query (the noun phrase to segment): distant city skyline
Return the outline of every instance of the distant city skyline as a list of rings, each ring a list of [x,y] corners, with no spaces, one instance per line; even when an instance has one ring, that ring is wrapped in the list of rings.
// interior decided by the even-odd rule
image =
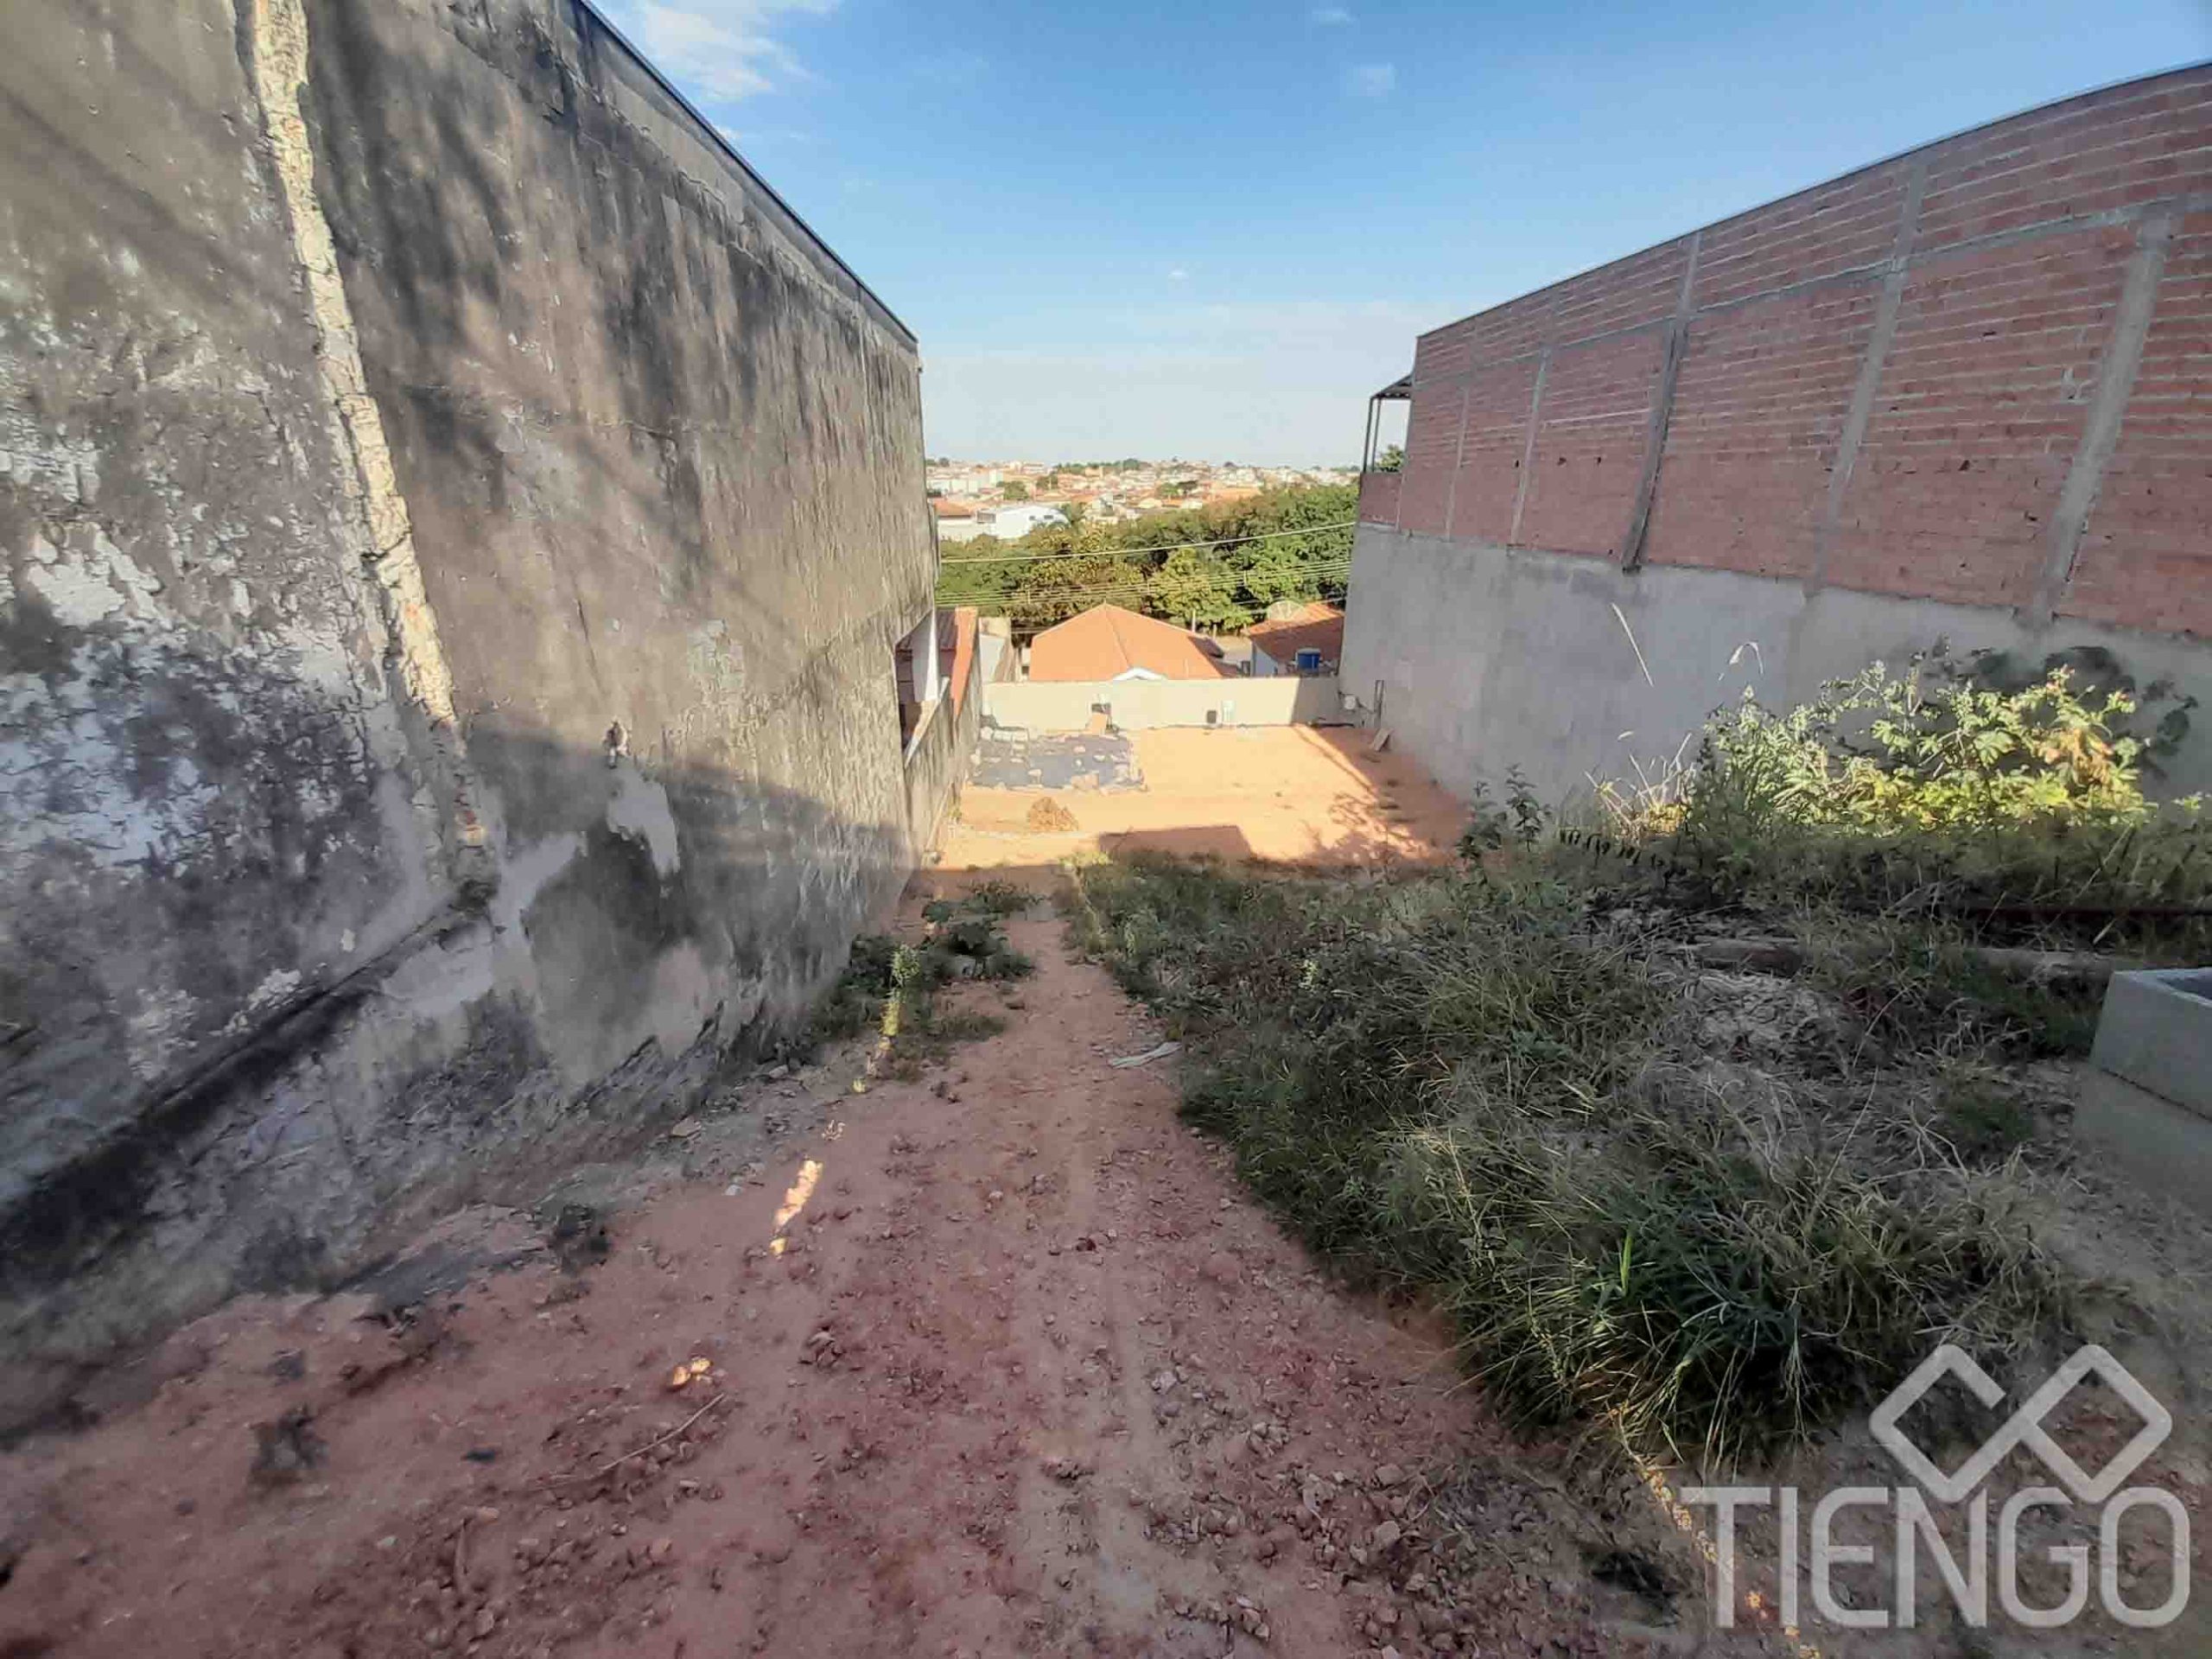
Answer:
[[[1415,334],[1925,142],[2052,99],[2212,55],[2212,12],[2202,0],[2031,0],[1931,7],[1918,0],[1749,11],[1707,0],[1658,10],[1621,0],[1544,10],[1491,5],[1221,3],[1004,10],[956,0],[602,0],[612,16],[920,336],[930,454],[1224,455],[1257,464],[1356,461],[1368,394],[1406,371]]]

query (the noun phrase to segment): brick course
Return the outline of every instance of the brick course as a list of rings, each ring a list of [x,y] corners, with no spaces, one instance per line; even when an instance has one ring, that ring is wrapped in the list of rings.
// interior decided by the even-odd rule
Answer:
[[[1419,342],[1399,521],[1407,530],[1619,558],[1644,493],[1651,435],[1664,426],[1642,556],[1651,560],[1978,604],[2018,607],[2163,632],[2212,633],[2212,65],[2088,94],[1968,132],[1761,207],[1434,331]],[[1654,418],[1687,273],[1690,308],[1663,423]],[[2139,361],[2121,315],[2131,270],[2152,310],[2133,301]]]
[[[1645,330],[1557,352],[1550,365],[1539,408],[1536,439],[1520,539],[1525,544],[1571,552],[1617,555],[1629,519],[1661,366],[1662,337],[1656,330]]]
[[[2059,613],[2212,638],[2212,212],[2182,219],[2169,249],[2158,298],[2119,436],[2077,558],[2070,594],[2058,607]]]

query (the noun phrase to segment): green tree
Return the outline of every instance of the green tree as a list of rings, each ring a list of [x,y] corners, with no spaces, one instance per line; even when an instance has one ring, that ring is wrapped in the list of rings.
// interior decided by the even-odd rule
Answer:
[[[1179,621],[1194,628],[1222,628],[1241,626],[1250,620],[1250,613],[1236,602],[1237,577],[1221,561],[1206,551],[1187,549],[1171,554],[1147,581],[1147,608],[1155,614]]]
[[[1372,470],[1387,473],[1395,473],[1402,470],[1405,460],[1405,453],[1402,445],[1391,444],[1383,450],[1376,459]]]
[[[1172,510],[1110,525],[1075,510],[1071,524],[1044,524],[1012,545],[985,538],[949,545],[939,590],[943,603],[976,603],[995,614],[1014,614],[1017,594],[1033,626],[1046,626],[1096,602],[1110,601],[1183,622],[1217,608],[1201,587],[1195,612],[1187,584],[1198,572],[1218,571],[1227,577],[1236,613],[1205,625],[1219,626],[1247,620],[1275,600],[1339,596],[1344,590],[1357,492],[1351,484],[1278,489],[1224,506]],[[1084,555],[1056,562],[969,563],[995,553]],[[1198,565],[1186,559],[1163,587],[1151,580],[1179,550],[1198,555]],[[1077,594],[1078,565],[1095,590],[1104,582],[1118,591]]]
[[[1010,479],[1003,481],[1001,487],[1002,499],[1010,502],[1028,501],[1031,498],[1031,492],[1027,483],[1018,479]]]
[[[1082,556],[1043,558],[1027,568],[1009,599],[1007,613],[1018,628],[1033,631],[1052,626],[1101,603],[1116,603],[1134,607],[1145,582],[1141,568],[1103,553]]]
[[[1070,530],[1079,530],[1084,526],[1088,515],[1088,504],[1078,500],[1069,500],[1061,504],[1059,510],[1063,513]]]
[[[973,605],[988,615],[1006,614],[1008,601],[1027,567],[1018,560],[1002,556],[1014,551],[1011,543],[987,536],[946,545],[936,597],[939,605]]]

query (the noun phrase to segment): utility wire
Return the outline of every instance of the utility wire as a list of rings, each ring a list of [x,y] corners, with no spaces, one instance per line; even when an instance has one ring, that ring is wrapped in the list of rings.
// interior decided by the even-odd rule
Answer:
[[[945,566],[988,563],[1040,562],[1056,559],[1111,557],[1119,555],[1147,555],[1244,544],[1355,527],[1357,520],[1349,520],[1255,535],[1158,546],[1112,548],[1093,552],[1012,554],[942,559],[940,563]]]

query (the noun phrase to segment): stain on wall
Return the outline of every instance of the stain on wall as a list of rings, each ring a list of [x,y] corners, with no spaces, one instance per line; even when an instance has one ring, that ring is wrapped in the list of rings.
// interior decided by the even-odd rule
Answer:
[[[562,0],[57,0],[1,62],[0,421],[0,1425],[51,1404],[82,1365],[240,1287],[329,1282],[357,1269],[411,1222],[474,1195],[512,1194],[686,1108],[727,1064],[788,1030],[912,866],[915,821],[942,810],[901,757],[891,659],[932,592],[913,338],[584,8]]]

